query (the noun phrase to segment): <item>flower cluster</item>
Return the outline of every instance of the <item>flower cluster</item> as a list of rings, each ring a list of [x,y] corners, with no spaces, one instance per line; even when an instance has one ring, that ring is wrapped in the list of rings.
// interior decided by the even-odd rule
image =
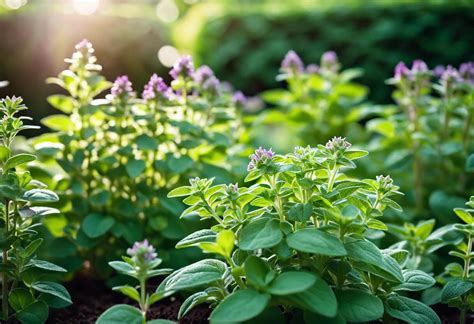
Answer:
[[[191,56],[187,55],[185,55],[180,58],[173,66],[173,67],[169,73],[175,81],[176,80],[180,78],[180,77],[186,79],[193,78],[194,70],[194,65]]]
[[[233,94],[232,99],[232,100],[235,106],[239,108],[247,107],[246,106],[248,101],[246,96],[240,91],[237,91]]]
[[[446,66],[438,66],[433,70],[433,74],[437,77],[439,77],[441,85],[446,88],[454,84],[455,85],[467,84],[473,86],[474,86],[474,62],[465,62],[460,65],[458,69],[457,69],[450,65]]]
[[[94,55],[95,50],[94,49],[92,43],[87,40],[88,39],[84,39],[75,45],[75,51],[70,58],[65,59],[65,63],[66,62],[71,64],[71,70],[75,71],[86,68],[88,70],[97,70],[95,71],[101,70],[100,65],[94,64],[97,62],[97,58]]]
[[[327,142],[325,146],[329,151],[334,152],[342,151],[343,152],[350,148],[352,144],[348,142],[345,137],[333,137],[332,139]]]
[[[394,76],[394,80],[398,81],[407,80],[413,80],[426,77],[430,75],[430,72],[425,62],[421,60],[414,60],[411,69],[406,66],[404,62],[399,62],[395,67]]]
[[[333,51],[328,51],[324,53],[323,54],[321,58],[321,69],[328,71],[334,72],[335,73],[338,71],[339,67],[339,63],[337,54]]]
[[[135,242],[132,248],[127,249],[127,253],[134,261],[135,262],[139,264],[144,264],[149,263],[153,261],[157,258],[157,254],[155,249],[146,239],[142,242]]]
[[[295,51],[291,50],[285,55],[285,56],[281,64],[281,70],[288,73],[293,74],[297,74],[303,72],[304,68],[303,62],[302,61]]]
[[[169,100],[172,94],[172,90],[167,86],[163,79],[155,74],[153,74],[150,79],[148,83],[146,84],[142,93],[142,98],[146,100],[151,100],[155,99],[162,100],[160,99]]]
[[[116,78],[111,89],[111,96],[113,99],[117,98],[122,99],[126,99],[135,96],[135,92],[133,90],[132,84],[128,77],[129,76],[123,75]]]
[[[383,193],[384,193],[399,189],[393,184],[393,180],[389,175],[383,176],[385,175],[379,175],[377,176],[376,177],[376,181],[378,185],[378,189]]]
[[[268,162],[272,160],[275,155],[271,148],[267,150],[261,147],[254,151],[256,152],[253,154],[249,156],[251,160],[248,165],[247,170],[250,171],[255,169],[259,166]]]

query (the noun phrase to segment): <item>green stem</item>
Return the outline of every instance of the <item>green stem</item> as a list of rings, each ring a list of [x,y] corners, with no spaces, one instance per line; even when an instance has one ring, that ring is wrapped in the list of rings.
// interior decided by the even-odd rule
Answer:
[[[464,259],[463,278],[465,280],[469,279],[470,271],[470,265],[472,249],[472,242],[473,236],[469,234],[466,253],[466,259]],[[465,324],[466,322],[466,314],[467,310],[465,305],[467,297],[468,296],[463,296],[462,299],[463,303],[462,308],[460,314],[460,324]]]
[[[143,316],[145,322],[146,320],[147,307],[146,288],[146,279],[140,279],[140,306]]]
[[[333,188],[339,169],[337,166],[333,166],[335,167],[330,171],[330,177],[328,181],[328,186],[327,191],[330,192],[334,189]]]
[[[9,310],[8,303],[8,280],[7,273],[5,270],[2,274],[2,306],[3,316],[6,322],[8,319],[8,314]],[[9,202],[7,199],[5,202],[5,226],[6,234],[9,235]],[[6,247],[3,251],[3,261],[4,265],[6,265],[8,261],[8,247]]]

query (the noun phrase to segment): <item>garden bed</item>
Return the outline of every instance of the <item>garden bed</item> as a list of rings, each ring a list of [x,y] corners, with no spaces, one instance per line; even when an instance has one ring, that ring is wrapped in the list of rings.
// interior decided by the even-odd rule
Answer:
[[[67,324],[73,322],[77,324],[93,324],[102,313],[113,305],[120,304],[127,304],[134,305],[133,301],[119,293],[113,291],[105,285],[103,281],[84,277],[79,277],[65,285],[71,293],[73,303],[70,307],[61,309],[51,310],[47,323],[56,324]],[[170,297],[152,306],[148,313],[148,319],[165,319],[177,321],[177,317],[182,301],[174,297]],[[180,323],[193,324],[208,323],[207,319],[211,311],[205,304],[194,309],[181,320]]]

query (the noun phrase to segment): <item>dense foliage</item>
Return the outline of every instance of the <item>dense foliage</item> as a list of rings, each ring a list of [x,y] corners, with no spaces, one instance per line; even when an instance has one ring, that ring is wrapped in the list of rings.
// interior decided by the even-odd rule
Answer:
[[[18,113],[27,109],[21,98],[13,97],[8,97],[0,101],[0,213],[0,248],[2,252],[0,269],[1,273],[2,289],[1,295],[2,303],[1,322],[7,322],[15,319],[22,323],[44,323],[48,317],[49,307],[59,308],[68,306],[72,303],[69,293],[61,284],[51,281],[51,273],[58,272],[66,272],[66,270],[50,262],[39,259],[36,255],[36,251],[44,240],[38,235],[37,228],[39,224],[36,220],[47,215],[60,213],[57,209],[42,205],[59,200],[58,196],[53,192],[47,189],[45,184],[32,178],[30,172],[24,168],[26,164],[36,159],[35,155],[27,153],[18,153],[13,151],[13,143],[18,133],[27,129],[37,127],[24,124],[30,118],[23,116],[18,116]]]
[[[324,146],[295,148],[294,154],[276,155],[271,151],[260,148],[251,156],[246,181],[260,180],[256,185],[239,188],[237,184],[212,186],[212,179],[191,179],[190,186],[180,187],[170,192],[169,197],[186,196],[184,202],[190,206],[182,215],[184,218],[196,212],[202,219],[212,218],[216,224],[210,228],[193,233],[178,243],[177,248],[197,246],[207,253],[217,254],[219,258],[209,258],[178,270],[165,279],[157,291],[189,290],[194,292],[183,304],[180,311],[181,317],[197,304],[210,303],[214,308],[210,318],[211,323],[241,322],[258,317],[260,321],[283,321],[282,309],[285,313],[293,311],[293,316],[302,316],[307,323],[326,322],[332,318],[339,322],[365,322],[390,317],[414,323],[440,323],[439,317],[426,305],[406,296],[404,292],[421,291],[434,285],[435,280],[424,271],[405,269],[410,252],[402,249],[380,249],[369,239],[379,231],[387,231],[387,227],[380,219],[386,208],[401,209],[392,198],[400,193],[389,176],[379,176],[375,179],[360,180],[346,176],[344,170],[356,167],[354,161],[368,153],[354,148],[343,138],[334,138]]]
[[[42,135],[32,141],[49,173],[40,174],[63,198],[59,207],[62,216],[46,219],[46,226],[56,238],[49,245],[50,250],[62,246],[63,256],[56,253],[50,257],[65,257],[62,264],[72,270],[80,267],[86,259],[100,275],[110,272],[107,262],[119,257],[128,245],[147,236],[165,252],[161,255],[169,260],[168,250],[175,244],[166,241],[181,239],[185,234],[187,229],[177,222],[175,215],[181,211],[181,204],[163,200],[168,191],[192,176],[219,174],[219,181],[230,181],[239,157],[231,157],[238,152],[229,150],[239,135],[239,122],[236,118],[241,95],[234,100],[232,93],[221,85],[208,67],[203,66],[195,71],[191,57],[183,57],[170,72],[174,80],[169,87],[158,75],[153,75],[142,93],[142,99],[137,97],[127,76],[121,76],[112,84],[101,75],[91,43],[85,40],[78,44],[72,57],[66,60],[70,68],[47,80],[66,90],[68,95],[54,95],[47,98],[50,104],[65,114],[48,116],[41,121],[55,132]],[[103,91],[112,87],[105,99],[94,99]],[[185,264],[185,258],[172,258],[178,263]]]
[[[474,23],[472,4],[449,1],[436,5],[427,1],[388,3],[362,1],[357,5],[345,5],[338,2],[329,2],[337,5],[323,7],[327,2],[320,3],[314,8],[294,10],[291,5],[280,13],[269,6],[261,10],[259,6],[226,6],[222,11],[209,9],[204,3],[202,10],[194,8],[182,24],[182,28],[175,31],[175,38],[180,46],[190,51],[199,62],[205,62],[213,68],[217,74],[237,87],[251,94],[276,87],[275,77],[280,59],[290,49],[295,49],[306,62],[317,62],[320,56],[327,50],[335,50],[340,56],[341,62],[346,66],[361,66],[365,72],[360,81],[371,89],[370,98],[379,103],[387,103],[390,99],[390,89],[380,82],[391,75],[391,68],[401,60],[413,60],[420,57],[428,59],[429,65],[448,64],[458,64],[471,59],[473,35],[467,32]],[[200,30],[184,37],[185,30],[201,21]],[[217,11],[219,14],[206,14]]]

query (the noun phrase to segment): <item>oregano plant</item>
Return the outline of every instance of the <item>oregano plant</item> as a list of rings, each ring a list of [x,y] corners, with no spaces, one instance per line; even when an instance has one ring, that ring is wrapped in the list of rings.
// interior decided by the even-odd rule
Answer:
[[[466,203],[469,208],[458,208],[454,209],[455,213],[464,224],[456,224],[453,226],[455,231],[459,232],[463,236],[464,240],[455,245],[455,249],[449,252],[450,255],[460,259],[461,263],[451,263],[446,266],[444,273],[441,274],[439,280],[445,284],[441,292],[441,302],[448,303],[449,306],[458,308],[460,311],[460,315],[459,319],[461,324],[468,323],[468,313],[474,311],[474,275],[472,272],[472,260],[474,257],[473,247],[474,233],[474,196],[470,196],[470,201]]]
[[[157,292],[187,291],[192,293],[184,302],[179,313],[180,318],[198,304],[209,303],[213,309],[210,319],[210,323],[243,322],[252,319],[261,321],[283,321],[284,316],[292,316],[296,321],[310,323],[336,321],[341,323],[396,319],[416,323],[440,323],[439,318],[430,307],[408,296],[411,292],[422,291],[434,285],[435,280],[424,271],[405,269],[410,252],[403,249],[381,249],[372,241],[388,228],[381,218],[386,209],[401,209],[394,199],[400,192],[389,176],[361,180],[349,177],[345,172],[357,166],[354,161],[367,155],[365,151],[353,148],[344,138],[336,137],[325,144],[314,147],[297,147],[292,154],[278,155],[272,151],[260,148],[251,156],[246,181],[256,183],[246,188],[237,184],[213,185],[213,179],[191,178],[190,185],[171,190],[169,197],[186,197],[183,202],[189,206],[182,214],[183,218],[197,214],[202,220],[213,220],[213,227],[195,232],[179,242],[176,248],[199,247],[203,252],[216,255],[175,271],[157,288]]]
[[[415,217],[428,217],[426,211],[430,210],[437,218],[440,225],[452,223],[454,216],[451,212],[453,208],[461,206],[466,198],[474,193],[474,148],[472,139],[474,134],[473,122],[474,106],[474,66],[472,62],[463,63],[459,68],[439,66],[431,71],[422,60],[415,60],[410,69],[402,61],[396,66],[394,76],[387,82],[395,87],[393,94],[396,105],[387,107],[380,118],[375,118],[367,123],[367,128],[376,135],[370,145],[376,153],[371,168],[378,169],[382,166],[398,176],[401,186],[408,198],[404,203],[407,208],[405,218],[409,220]]]
[[[233,93],[219,81],[208,66],[195,68],[190,56],[183,56],[169,72],[173,80],[170,86],[158,75],[152,75],[139,98],[127,76],[120,76],[111,84],[102,75],[91,43],[85,40],[78,44],[71,58],[66,60],[69,68],[47,81],[61,87],[67,94],[51,95],[47,101],[64,114],[48,116],[41,122],[54,131],[31,140],[41,155],[42,168],[46,167],[50,174],[41,174],[69,203],[59,206],[63,216],[48,218],[46,224],[54,238],[51,246],[68,246],[60,261],[70,268],[76,270],[84,264],[101,276],[107,276],[110,272],[107,262],[120,257],[128,245],[154,233],[152,240],[161,249],[160,253],[167,262],[186,264],[186,255],[172,258],[174,243],[185,235],[192,224],[178,223],[174,215],[182,211],[182,204],[165,200],[168,191],[184,182],[189,176],[218,174],[219,181],[229,181],[234,178],[233,167],[239,164],[239,149],[231,151],[241,131],[237,117],[242,100],[242,95],[234,98]],[[110,88],[110,92],[103,98],[98,99],[99,94]]]
[[[131,277],[137,280],[139,284],[138,288],[127,285],[117,286],[112,289],[118,291],[140,304],[138,308],[125,304],[114,305],[103,313],[97,320],[96,324],[120,323],[125,322],[155,324],[175,323],[167,320],[153,320],[147,321],[147,312],[152,305],[167,296],[167,293],[161,292],[156,292],[150,295],[147,291],[147,280],[153,277],[169,274],[173,269],[156,269],[161,264],[162,260],[158,258],[154,247],[146,240],[142,242],[136,242],[131,249],[130,247],[127,251],[128,256],[122,256],[123,261],[113,261],[108,264],[119,273],[123,275]]]
[[[358,69],[352,69],[342,70],[337,54],[332,51],[325,52],[321,57],[320,64],[311,64],[305,65],[296,52],[290,50],[283,59],[277,80],[285,83],[287,89],[276,89],[265,91],[261,96],[266,102],[272,106],[255,117],[255,126],[250,132],[257,142],[272,145],[284,149],[290,149],[296,145],[314,145],[324,142],[336,135],[343,135],[363,141],[366,133],[359,121],[377,111],[377,107],[373,106],[369,108],[363,102],[366,97],[368,89],[353,80],[363,73]],[[266,136],[269,132],[273,132],[272,136]]]
[[[37,228],[41,224],[37,219],[52,214],[58,214],[59,210],[42,205],[58,201],[58,196],[53,192],[47,189],[45,184],[31,177],[27,164],[37,159],[34,154],[16,152],[14,148],[14,140],[20,132],[27,129],[34,129],[38,126],[28,125],[29,117],[18,115],[27,108],[18,97],[6,97],[0,101],[0,246],[2,251],[0,268],[2,287],[1,295],[2,303],[1,321],[8,323],[16,320],[22,323],[44,323],[48,317],[49,307],[59,308],[69,306],[72,302],[69,294],[63,286],[51,280],[53,272],[66,272],[65,269],[47,261],[37,258],[36,251],[44,240],[38,235]]]

